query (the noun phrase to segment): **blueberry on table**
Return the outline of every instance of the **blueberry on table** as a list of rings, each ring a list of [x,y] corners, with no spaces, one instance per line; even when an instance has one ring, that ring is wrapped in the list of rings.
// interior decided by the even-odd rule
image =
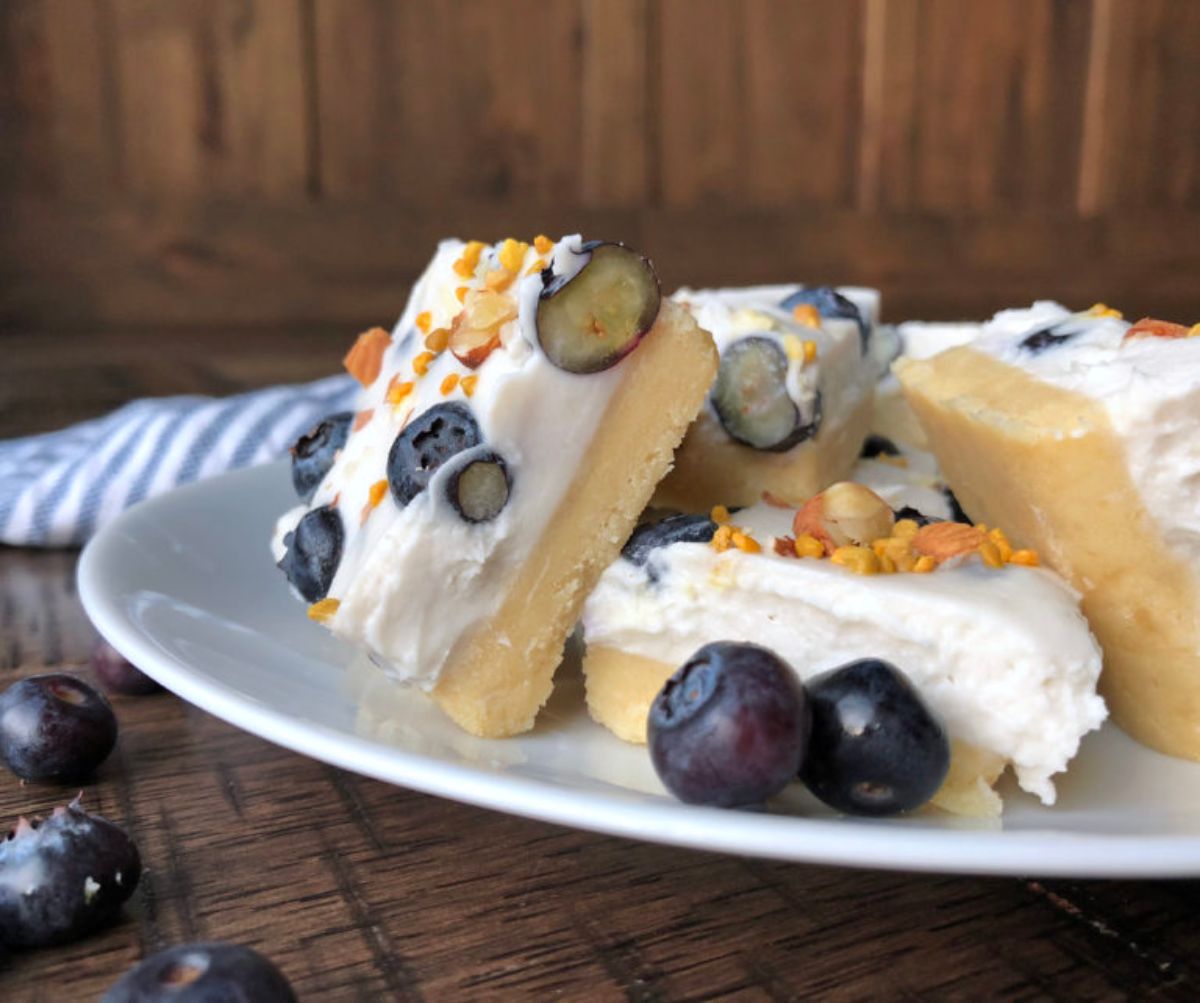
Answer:
[[[649,261],[637,252],[619,243],[598,242],[584,245],[589,258],[580,270],[570,277],[555,276],[547,269],[543,274],[544,286],[538,302],[536,318],[537,336],[543,352],[554,366],[571,373],[590,374],[610,368],[631,352],[653,325],[659,313],[661,293],[657,277]]]
[[[164,688],[157,681],[142,672],[126,659],[114,648],[101,639],[92,649],[90,661],[91,666],[105,689],[112,693],[135,696],[148,695],[159,692]]]
[[[884,436],[872,432],[865,439],[860,451],[860,459],[872,459],[881,456],[897,457],[901,455],[901,451],[893,441]]]
[[[452,472],[447,482],[446,495],[452,506],[465,521],[472,523],[486,522],[495,518],[506,506],[510,495],[512,480],[506,463],[500,455],[486,449],[482,454],[472,457]]]
[[[670,677],[651,705],[648,722],[648,742],[654,768],[667,789],[683,802],[728,807],[757,805],[781,791],[797,774],[804,760],[809,734],[809,715],[806,697],[787,664],[767,649],[748,643],[717,642],[702,647]]]
[[[35,947],[74,940],[110,922],[136,888],[142,871],[137,847],[123,829],[100,817],[86,813],[77,801],[56,809],[48,819],[29,821],[23,817],[0,843],[0,943],[17,947]]]
[[[331,506],[324,506],[306,513],[297,524],[295,529],[284,537],[286,552],[278,564],[292,585],[306,601],[312,603],[326,597],[340,562],[344,537],[344,529],[339,511]]]
[[[386,469],[390,490],[398,505],[405,506],[422,492],[438,469],[453,456],[482,443],[482,434],[470,410],[459,401],[436,404],[412,420],[397,437],[389,451]]]
[[[118,734],[117,720],[106,698],[82,680],[67,674],[56,673],[29,677],[10,686],[0,697],[0,754],[14,774],[27,781],[65,784],[86,780],[113,750]]]
[[[717,377],[710,395],[712,405],[724,429],[736,441],[759,450],[777,452],[785,451],[816,434],[820,421],[820,394],[815,394],[807,419],[787,392],[788,360],[781,346],[771,337],[752,335],[733,342],[722,353]]]
[[[927,802],[937,792],[949,769],[950,745],[943,727],[904,674],[884,660],[868,659],[853,662],[807,681],[806,688],[812,714],[812,736],[801,778],[818,798],[841,812],[858,815],[881,816],[911,811]]]
[[[801,287],[785,298],[780,304],[782,309],[792,312],[797,306],[806,305],[814,306],[821,318],[853,320],[859,327],[861,352],[865,353],[869,345],[870,327],[858,306],[852,301],[829,286]]]
[[[295,1003],[296,997],[287,979],[271,961],[248,947],[221,942],[181,944],[154,954],[126,973],[102,997],[101,1003]]]
[[[354,417],[354,412],[339,412],[324,419],[311,430],[301,436],[291,448],[293,484],[297,494],[305,501],[310,500],[315,490],[333,465],[337,451],[344,447],[349,435]]]
[[[687,542],[706,543],[711,541],[717,529],[717,525],[711,518],[701,515],[677,514],[637,527],[622,549],[622,556],[636,565],[644,566],[653,552],[668,545]]]

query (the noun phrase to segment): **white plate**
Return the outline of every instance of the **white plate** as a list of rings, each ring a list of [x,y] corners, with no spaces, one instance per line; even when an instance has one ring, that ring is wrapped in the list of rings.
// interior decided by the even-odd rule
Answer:
[[[185,699],[246,730],[301,753],[371,777],[485,807],[591,830],[696,848],[796,861],[948,872],[1075,876],[1200,876],[1200,766],[1152,754],[1111,726],[1091,736],[1060,786],[1059,804],[1049,810],[1015,789],[1005,789],[1007,807],[1001,826],[930,813],[894,821],[834,818],[798,788],[765,814],[684,806],[663,792],[643,748],[624,744],[587,718],[577,676],[568,669],[533,733],[510,740],[480,740],[460,732],[419,692],[396,687],[307,617],[270,560],[268,541],[275,517],[293,502],[285,464],[224,475],[136,506],[99,534],[84,551],[78,571],[81,600],[100,632],[144,670]]]

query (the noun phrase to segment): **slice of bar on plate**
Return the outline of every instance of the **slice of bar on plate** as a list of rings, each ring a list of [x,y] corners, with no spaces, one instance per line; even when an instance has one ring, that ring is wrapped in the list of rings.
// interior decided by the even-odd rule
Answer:
[[[705,511],[715,504],[744,505],[756,503],[765,492],[800,501],[850,472],[868,428],[878,364],[870,349],[878,308],[878,295],[872,290],[853,287],[802,287],[782,285],[710,290],[680,289],[672,298],[690,312],[701,326],[712,332],[721,354],[720,370],[706,402],[678,452],[674,468],[656,492],[655,505],[691,511]]]
[[[1083,594],[1082,606],[1106,655],[1101,687],[1116,721],[1138,740],[1169,754],[1200,760],[1200,336],[1200,328],[1149,320],[1131,326],[1101,304],[1080,314],[1042,301],[1029,309],[1001,311],[974,342],[924,361],[903,361],[895,367],[908,401],[920,419],[950,486],[973,517],[1009,526],[1015,540],[1034,547]]]
[[[276,557],[315,618],[371,655],[390,675],[423,688],[460,727],[480,736],[504,736],[528,730],[551,690],[553,674],[585,596],[629,535],[703,399],[717,368],[712,340],[681,307],[660,299],[658,281],[648,261],[625,245],[583,241],[575,235],[558,241],[442,242],[393,332],[367,331],[347,356],[347,366],[364,384],[356,414],[302,439],[296,449],[306,501],[280,519],[273,543]]]
[[[1102,660],[1072,591],[1056,574],[1036,566],[1036,555],[1014,551],[1001,532],[922,516],[896,519],[891,506],[861,484],[833,485],[796,511],[763,503],[730,515],[678,516],[639,529],[589,598],[584,611],[586,697],[592,716],[626,741],[645,741],[648,707],[668,676],[701,646],[717,640],[752,641],[774,650],[803,679],[859,658],[882,658],[903,670],[943,721],[954,747],[950,777],[933,803],[953,812],[978,816],[999,814],[1000,803],[991,786],[1010,763],[1021,786],[1051,804],[1056,796],[1052,777],[1067,767],[1083,736],[1105,719],[1104,703],[1095,693]],[[898,490],[890,504],[906,501]]]

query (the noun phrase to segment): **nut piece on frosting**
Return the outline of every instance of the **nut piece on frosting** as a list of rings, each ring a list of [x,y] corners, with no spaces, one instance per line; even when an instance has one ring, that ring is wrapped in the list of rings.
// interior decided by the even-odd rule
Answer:
[[[863,485],[853,482],[839,482],[811,498],[796,514],[793,521],[793,531],[797,538],[807,535],[819,540],[830,554],[839,547],[860,546],[890,535],[895,519],[893,510],[878,494]]]

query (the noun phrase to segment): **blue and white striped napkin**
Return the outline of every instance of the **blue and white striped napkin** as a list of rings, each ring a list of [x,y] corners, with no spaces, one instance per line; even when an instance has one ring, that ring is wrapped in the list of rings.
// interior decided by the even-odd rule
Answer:
[[[308,384],[276,387],[220,399],[198,395],[136,400],[101,418],[60,431],[0,442],[0,543],[21,546],[66,546],[85,542],[98,528],[132,504],[178,486],[226,471],[281,458],[297,438],[327,414],[351,409],[360,386],[349,376],[339,375]]]

